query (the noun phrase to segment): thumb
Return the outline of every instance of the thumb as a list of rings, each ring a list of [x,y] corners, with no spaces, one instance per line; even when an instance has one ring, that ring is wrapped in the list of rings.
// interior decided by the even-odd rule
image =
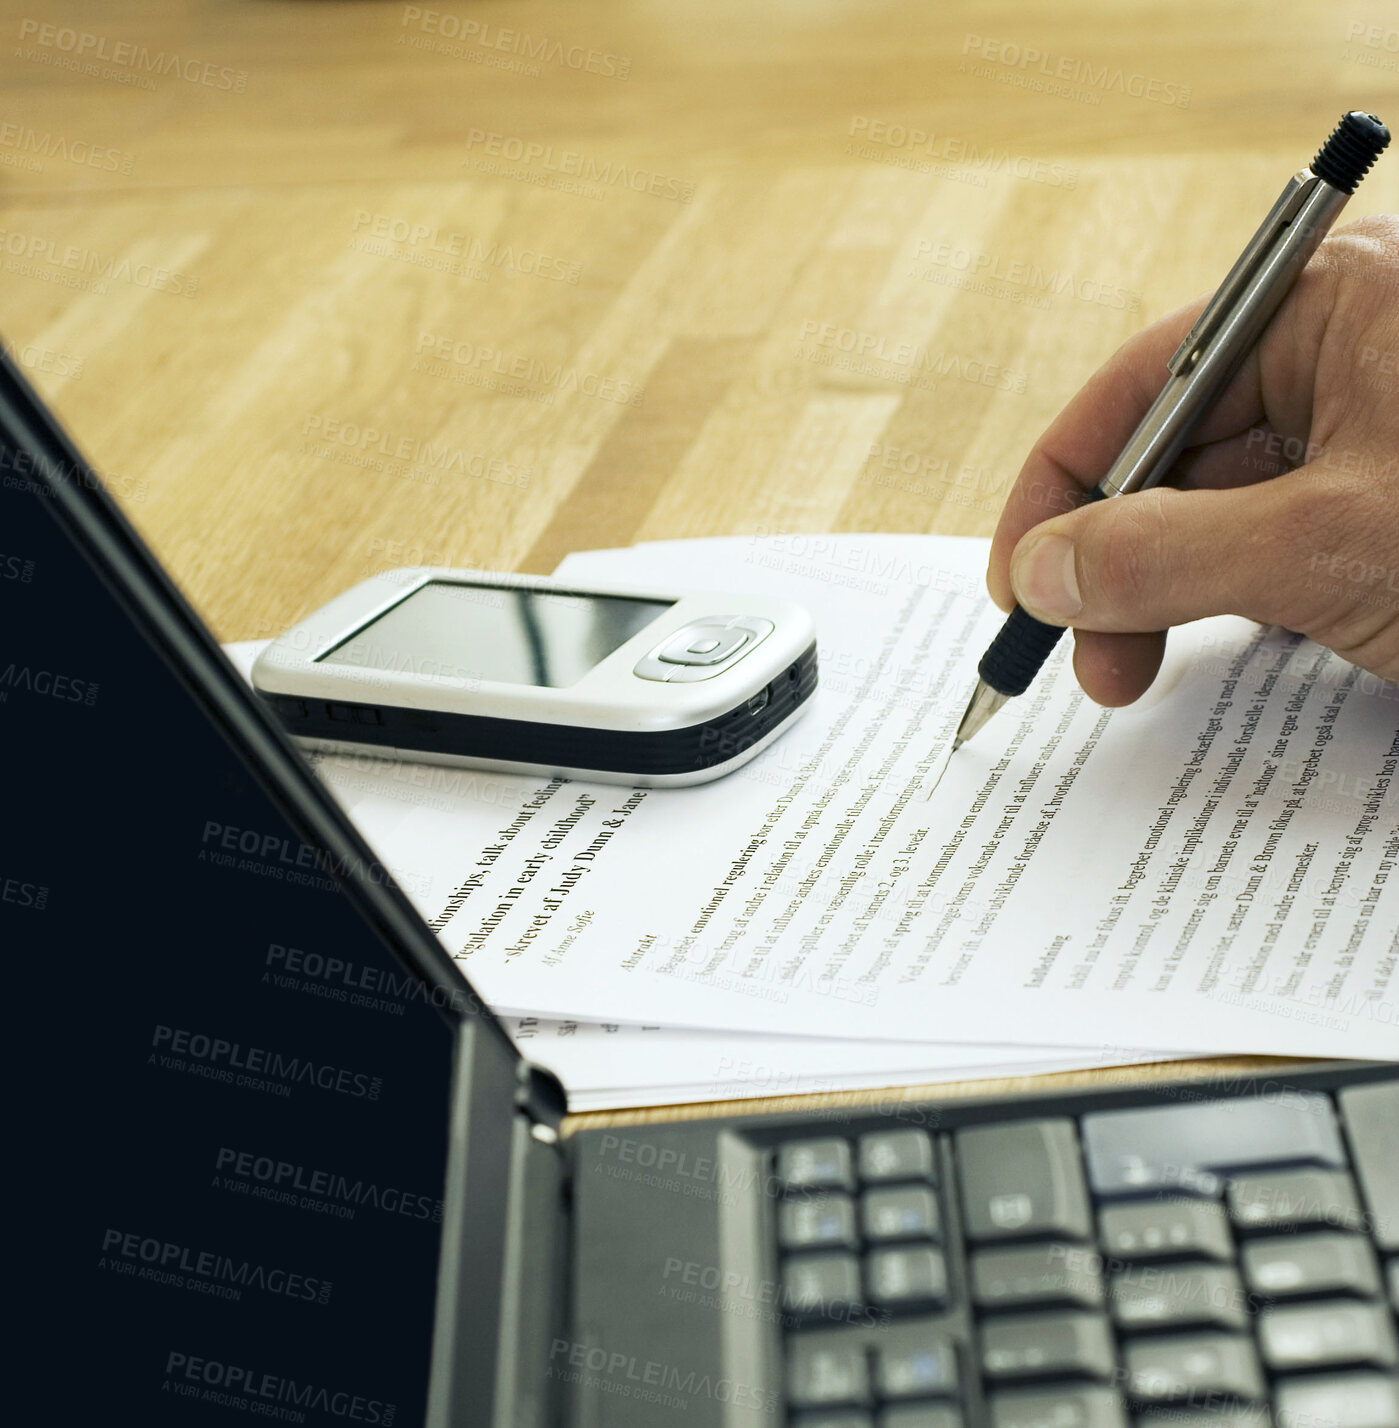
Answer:
[[[1100,632],[1149,632],[1217,614],[1234,614],[1308,634],[1351,658],[1357,632],[1369,638],[1383,626],[1399,630],[1399,538],[1391,521],[1372,509],[1374,495],[1316,464],[1268,481],[1240,488],[1181,490],[1163,487],[1097,502],[1034,526],[1014,548],[1009,577],[1017,601],[1031,614],[1049,623]],[[1354,579],[1342,585],[1320,578],[1338,551],[1367,563],[1366,570],[1389,571],[1396,589],[1377,601],[1369,583]],[[1399,664],[1399,642],[1389,656]]]

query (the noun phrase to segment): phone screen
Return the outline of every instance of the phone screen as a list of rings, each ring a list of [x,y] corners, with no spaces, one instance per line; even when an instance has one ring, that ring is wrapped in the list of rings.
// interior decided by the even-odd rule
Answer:
[[[577,682],[602,660],[676,603],[607,595],[480,585],[438,580],[427,583],[323,655],[318,662],[412,674],[427,680],[446,682],[482,680],[533,686],[566,687]]]

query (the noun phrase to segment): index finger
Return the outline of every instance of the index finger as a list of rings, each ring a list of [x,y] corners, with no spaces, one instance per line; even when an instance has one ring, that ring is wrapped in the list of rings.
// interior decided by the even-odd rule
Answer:
[[[1035,444],[1007,498],[992,542],[987,587],[997,604],[1008,610],[1015,604],[1008,575],[1010,556],[1022,536],[1036,524],[1076,508],[1085,492],[1102,480],[1169,376],[1167,363],[1205,306],[1203,298],[1166,316],[1134,335],[1087,381]],[[1191,438],[1191,448],[1247,431],[1265,416],[1259,381],[1259,358],[1256,346]]]

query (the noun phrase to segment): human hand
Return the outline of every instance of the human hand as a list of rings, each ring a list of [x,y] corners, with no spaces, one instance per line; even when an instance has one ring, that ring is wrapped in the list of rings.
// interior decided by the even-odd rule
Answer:
[[[1383,679],[1399,680],[1399,216],[1364,219],[1332,235],[1321,245],[1257,345],[1196,432],[1175,468],[1171,485],[1074,508],[1081,495],[1103,477],[1165,381],[1167,362],[1205,305],[1204,299],[1169,315],[1130,339],[1089,381],[1039,439],[1012,488],[992,543],[988,580],[991,597],[1007,612],[1015,602],[1041,620],[1075,629],[1074,670],[1088,696],[1109,707],[1130,703],[1144,693],[1159,669],[1169,626],[1228,612],[1301,632]]]

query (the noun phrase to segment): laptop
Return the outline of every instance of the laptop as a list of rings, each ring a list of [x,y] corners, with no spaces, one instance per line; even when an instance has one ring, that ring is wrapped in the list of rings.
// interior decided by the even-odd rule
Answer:
[[[24,1192],[12,1236],[22,1275],[10,1302],[38,1328],[19,1380],[50,1422],[390,1424],[503,1428],[1154,1428],[1275,1423],[1293,1428],[1399,1428],[1399,1067],[1344,1062],[1205,1081],[642,1124],[565,1134],[566,1096],[555,1078],[524,1060],[383,866],[244,682],[58,424],[7,358],[0,361],[0,718],[7,753],[0,909],[21,1063],[18,1110],[34,1122],[11,1186]]]

